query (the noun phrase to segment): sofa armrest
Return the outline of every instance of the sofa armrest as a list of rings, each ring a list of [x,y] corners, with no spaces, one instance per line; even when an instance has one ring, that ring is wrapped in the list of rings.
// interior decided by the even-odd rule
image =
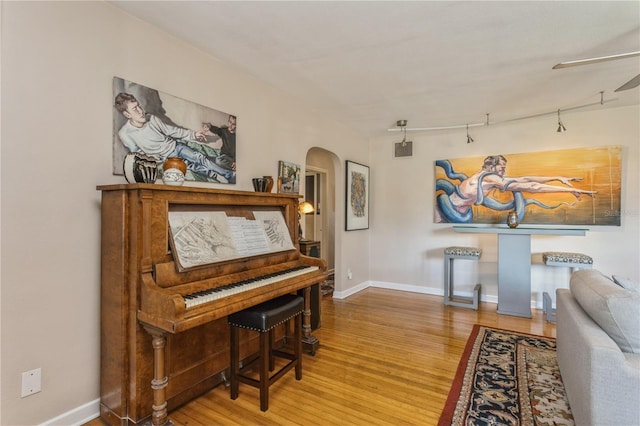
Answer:
[[[556,289],[557,315],[557,347],[558,363],[576,425],[617,425],[640,424],[640,372],[637,354],[623,353],[615,342],[587,315],[568,289]]]

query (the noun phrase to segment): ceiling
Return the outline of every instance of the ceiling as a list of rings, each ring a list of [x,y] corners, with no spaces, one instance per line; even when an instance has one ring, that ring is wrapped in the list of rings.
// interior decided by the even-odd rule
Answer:
[[[640,1],[545,1],[531,2],[509,1],[484,2],[432,1],[300,1],[294,2],[244,1],[110,1],[113,5],[170,33],[220,60],[321,110],[327,110],[348,126],[366,137],[374,137],[396,128],[396,120],[408,120],[407,129],[453,126],[487,122],[496,123],[596,103],[595,109],[640,104],[640,87],[616,93],[616,89],[640,73],[640,56],[593,64],[553,70],[554,65],[561,62],[640,51]],[[599,105],[603,93],[606,103]]]

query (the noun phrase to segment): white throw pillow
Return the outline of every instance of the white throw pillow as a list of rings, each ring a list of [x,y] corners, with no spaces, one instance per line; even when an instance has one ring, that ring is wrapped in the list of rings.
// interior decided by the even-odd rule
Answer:
[[[628,290],[633,292],[640,293],[640,283],[631,279],[627,277],[623,277],[618,275],[613,275],[612,277],[615,283]]]
[[[596,270],[581,270],[572,274],[570,281],[570,288],[571,292],[585,312],[613,339],[623,352],[640,353],[640,294],[624,289]]]

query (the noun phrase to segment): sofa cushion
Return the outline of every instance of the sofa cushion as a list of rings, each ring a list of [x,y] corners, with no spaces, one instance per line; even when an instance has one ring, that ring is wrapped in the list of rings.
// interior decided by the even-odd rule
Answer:
[[[625,352],[640,353],[640,293],[631,292],[619,286],[596,270],[581,270],[572,274],[570,282],[570,290],[582,308],[617,344]]]
[[[623,277],[618,275],[613,275],[612,277],[615,282],[616,283],[622,287],[630,291],[637,292],[635,293],[640,293],[640,283],[631,279],[627,277]]]

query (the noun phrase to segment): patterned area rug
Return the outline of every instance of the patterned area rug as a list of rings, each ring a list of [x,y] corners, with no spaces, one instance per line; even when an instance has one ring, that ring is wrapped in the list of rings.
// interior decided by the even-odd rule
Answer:
[[[486,327],[475,324],[468,341],[457,371],[456,375],[438,426],[453,425],[574,425],[573,419],[564,388],[557,363],[555,339]]]
[[[321,283],[321,291],[322,297],[326,297],[328,298],[332,297],[334,290],[334,279],[333,275],[330,275],[328,280],[325,281]]]

